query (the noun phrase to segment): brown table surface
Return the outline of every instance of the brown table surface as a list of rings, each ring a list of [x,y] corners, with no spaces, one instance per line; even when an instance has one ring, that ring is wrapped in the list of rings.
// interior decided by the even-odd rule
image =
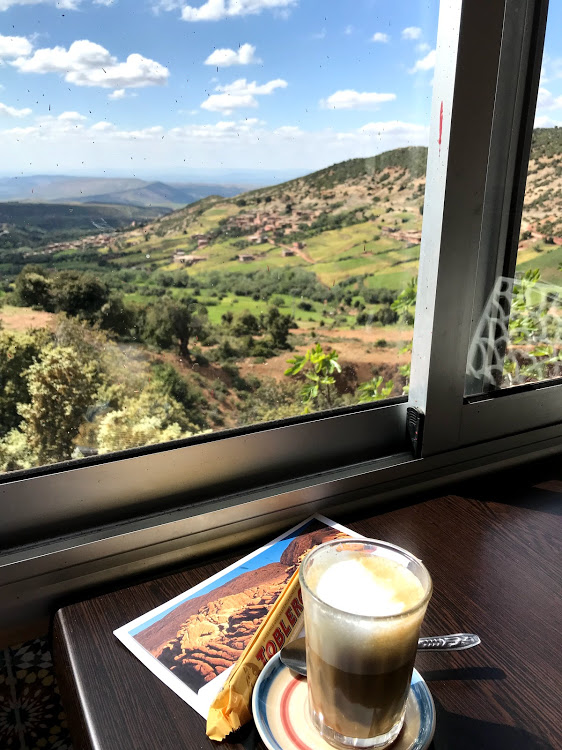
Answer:
[[[433,750],[510,750],[561,749],[561,640],[560,617],[562,603],[560,555],[562,495],[548,489],[531,488],[516,496],[477,499],[448,495],[374,514],[337,519],[363,534],[396,543],[423,559],[432,574],[435,589],[421,634],[473,631],[481,635],[482,645],[467,652],[420,654],[416,664],[430,687],[438,711]],[[59,609],[54,624],[55,661],[75,747],[102,750],[153,750],[204,749],[216,745],[205,736],[205,721],[146,668],[113,635],[113,630],[191,587],[248,552],[244,549],[230,557],[194,564],[180,572]],[[262,750],[264,746],[252,723],[220,746]]]

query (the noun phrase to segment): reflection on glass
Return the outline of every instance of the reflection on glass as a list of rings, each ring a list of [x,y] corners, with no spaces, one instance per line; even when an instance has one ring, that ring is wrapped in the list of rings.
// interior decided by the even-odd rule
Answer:
[[[559,30],[562,20],[562,6],[552,3],[549,7],[543,62],[520,231],[515,279],[499,277],[473,336],[468,359],[465,392],[469,395],[556,378],[562,376],[562,84]]]
[[[51,3],[37,3],[30,12],[12,3],[1,13],[11,36],[0,37],[3,77],[0,105],[3,156],[0,199],[0,472],[183,438],[187,436],[399,396],[408,390],[438,9],[438,1],[374,8],[368,3],[335,4],[280,0],[191,6],[154,0],[153,11],[128,1],[67,3],[62,34],[60,10]],[[128,28],[126,37],[114,34],[115,28]],[[43,36],[36,36],[39,15]]]
[[[500,277],[497,281],[473,338],[469,353],[467,373],[467,396],[493,390],[562,376],[562,287],[540,282],[540,271],[526,271],[518,280]]]

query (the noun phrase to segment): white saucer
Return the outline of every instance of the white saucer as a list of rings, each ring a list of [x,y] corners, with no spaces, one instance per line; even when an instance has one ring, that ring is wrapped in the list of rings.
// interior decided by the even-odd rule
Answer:
[[[321,737],[312,725],[306,706],[308,692],[306,678],[295,676],[281,661],[277,653],[267,664],[261,673],[254,688],[252,703],[253,714],[256,726],[266,746],[271,750],[334,750],[331,746]],[[399,736],[392,746],[392,750],[426,750],[430,744],[433,737],[435,726],[435,709],[431,695],[425,682],[418,672],[414,669],[406,710],[404,726]]]

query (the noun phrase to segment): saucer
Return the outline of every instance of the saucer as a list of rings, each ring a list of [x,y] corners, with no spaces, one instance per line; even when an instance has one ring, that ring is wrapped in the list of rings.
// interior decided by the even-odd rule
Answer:
[[[253,692],[252,707],[255,724],[266,746],[271,750],[335,750],[332,746],[321,737],[313,726],[307,711],[307,683],[305,677],[296,676],[282,664],[278,652],[267,664],[259,676]],[[435,726],[435,709],[431,695],[425,681],[414,668],[406,709],[404,725],[400,735],[388,750],[426,750],[430,744],[433,737]]]

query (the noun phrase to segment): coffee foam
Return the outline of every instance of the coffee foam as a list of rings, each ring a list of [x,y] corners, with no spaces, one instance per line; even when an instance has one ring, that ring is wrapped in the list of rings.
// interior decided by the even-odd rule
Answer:
[[[338,610],[356,615],[378,617],[397,615],[414,607],[423,599],[424,589],[418,578],[404,566],[388,558],[360,555],[347,557],[330,565],[320,572],[314,587],[315,592],[319,599]]]

